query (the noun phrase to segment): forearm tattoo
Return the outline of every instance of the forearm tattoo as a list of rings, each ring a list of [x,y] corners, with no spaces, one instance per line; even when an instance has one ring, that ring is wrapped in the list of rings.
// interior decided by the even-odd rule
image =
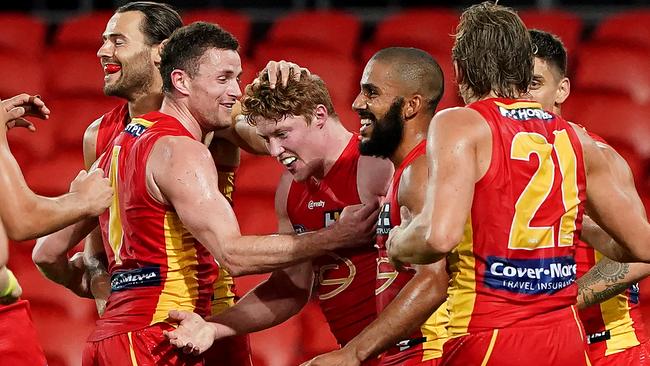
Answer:
[[[577,280],[578,286],[578,299],[582,301],[584,307],[588,307],[605,301],[621,293],[632,284],[625,280],[626,276],[629,272],[630,263],[621,263],[613,261],[607,258],[604,258],[599,262],[588,272],[582,277]]]

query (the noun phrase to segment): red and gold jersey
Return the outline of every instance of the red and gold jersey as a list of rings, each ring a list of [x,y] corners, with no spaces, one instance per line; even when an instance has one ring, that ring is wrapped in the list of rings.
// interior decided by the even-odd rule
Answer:
[[[418,158],[426,154],[426,139],[415,147],[395,170],[386,195],[382,201],[377,228],[377,244],[379,255],[377,262],[377,286],[375,291],[376,297],[377,312],[380,313],[386,308],[413,277],[416,269],[407,267],[404,271],[398,271],[390,264],[385,244],[391,229],[401,224],[400,205],[398,198],[399,187],[402,174],[407,167]],[[423,361],[442,357],[442,348],[447,338],[446,328],[449,318],[445,303],[425,321],[414,334],[407,339],[402,341],[382,355],[381,365],[404,365],[407,359],[415,359]]]
[[[470,216],[465,227],[463,239],[447,258],[451,276],[448,303],[450,313],[449,336],[453,337],[476,332],[513,326],[521,321],[562,309],[569,309],[576,301],[577,291],[574,252],[581,228],[586,185],[582,149],[575,131],[565,120],[543,110],[538,103],[505,99],[488,99],[467,105],[481,114],[491,129],[492,141],[492,153],[490,165],[485,175],[476,183]]]
[[[377,255],[372,242],[361,248],[338,250],[313,260],[317,283],[317,292],[321,307],[332,332],[340,344],[344,345],[359,333],[376,318],[375,297],[374,293]],[[357,168],[360,155],[358,148],[358,141],[355,135],[325,177],[318,181],[310,180],[305,184],[293,181],[290,187],[287,199],[287,213],[296,233],[318,230],[330,225],[336,221],[345,206],[361,203],[357,188]]]
[[[177,119],[155,111],[134,119],[114,141],[112,147],[100,161],[100,167],[104,169],[115,191],[113,203],[99,219],[111,277],[111,292],[104,315],[97,323],[97,327],[90,340],[98,340],[113,335],[140,329],[153,324],[166,321],[169,310],[176,309],[195,312],[203,316],[210,315],[213,283],[218,277],[219,267],[206,248],[196,241],[184,227],[173,207],[159,203],[150,196],[146,186],[146,162],[151,150],[158,139],[167,136],[192,136]]]
[[[103,115],[97,132],[96,145],[96,157],[99,158],[105,151],[108,147],[112,146],[113,141],[124,129],[130,121],[128,103],[124,103],[116,107]]]
[[[580,318],[584,325],[589,345],[590,358],[594,360],[620,352],[646,342],[647,338],[639,302],[639,286],[637,282],[623,293],[601,303],[579,311]],[[579,241],[576,250],[577,273],[580,278],[591,269],[596,263],[602,259],[603,255],[584,242]],[[608,145],[602,137],[587,131],[593,140],[601,144]]]

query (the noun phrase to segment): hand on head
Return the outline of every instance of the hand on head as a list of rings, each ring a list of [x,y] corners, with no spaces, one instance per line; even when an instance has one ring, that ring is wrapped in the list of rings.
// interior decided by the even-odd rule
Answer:
[[[291,62],[282,60],[280,61],[269,61],[264,70],[267,72],[269,80],[270,88],[273,90],[278,82],[278,72],[280,75],[280,81],[282,86],[286,87],[290,77],[292,77],[296,80],[300,80],[303,72],[307,73],[307,76],[311,75],[309,70]],[[257,79],[252,83],[259,82]]]

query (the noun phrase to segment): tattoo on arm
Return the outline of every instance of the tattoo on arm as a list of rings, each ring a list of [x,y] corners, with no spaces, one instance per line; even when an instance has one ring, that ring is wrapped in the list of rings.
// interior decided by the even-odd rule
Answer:
[[[600,303],[613,297],[621,293],[632,284],[625,280],[626,276],[629,272],[630,263],[620,263],[604,257],[601,261],[596,264],[593,268],[577,281],[578,285],[578,295],[579,303],[582,302],[581,308],[585,308]]]

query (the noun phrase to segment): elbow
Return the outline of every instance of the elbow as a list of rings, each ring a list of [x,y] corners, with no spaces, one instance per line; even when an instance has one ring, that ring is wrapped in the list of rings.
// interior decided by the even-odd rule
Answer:
[[[233,277],[237,277],[249,274],[243,267],[239,265],[233,255],[228,254],[224,253],[218,261],[219,267],[229,273]]]
[[[57,264],[60,259],[60,257],[48,252],[46,249],[47,247],[47,237],[45,238],[38,239],[36,244],[32,252],[32,260],[38,268],[51,266]],[[62,254],[66,257],[66,261],[67,259],[66,252]]]
[[[12,223],[6,222],[5,224],[7,235],[11,240],[16,241],[23,241],[30,240],[35,238],[34,232],[28,228],[29,225],[18,223]]]
[[[453,250],[461,241],[463,237],[462,232],[456,231],[451,232],[443,230],[437,230],[433,232],[430,232],[426,239],[426,243],[434,255],[445,255]]]

